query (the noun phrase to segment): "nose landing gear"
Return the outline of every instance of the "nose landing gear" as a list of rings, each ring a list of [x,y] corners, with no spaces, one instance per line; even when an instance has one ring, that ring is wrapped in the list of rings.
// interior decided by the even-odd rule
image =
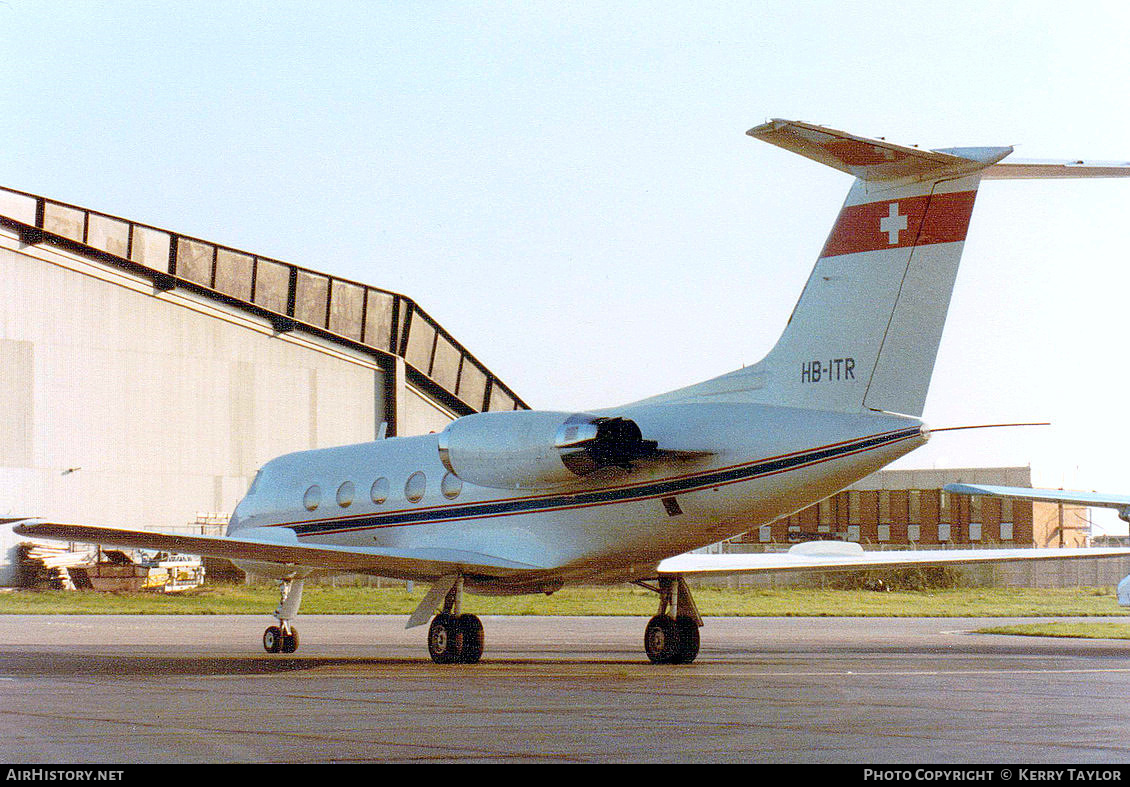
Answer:
[[[288,622],[283,622],[282,626],[271,626],[266,629],[263,636],[264,649],[269,653],[294,653],[298,646],[297,630],[290,626]]]
[[[297,631],[290,622],[297,614],[301,599],[304,579],[296,580],[285,580],[281,583],[279,607],[275,610],[275,615],[279,622],[278,626],[267,627],[263,635],[263,646],[267,653],[292,653],[296,651],[299,642]]]

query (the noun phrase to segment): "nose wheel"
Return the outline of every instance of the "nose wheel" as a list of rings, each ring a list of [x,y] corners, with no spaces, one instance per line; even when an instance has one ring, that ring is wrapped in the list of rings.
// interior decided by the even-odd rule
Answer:
[[[281,626],[271,626],[266,629],[263,635],[263,646],[267,653],[294,653],[298,646],[298,637],[296,629],[287,625],[287,631]]]
[[[303,579],[282,581],[280,592],[280,603],[274,614],[279,622],[277,626],[269,626],[263,633],[263,648],[268,653],[292,653],[296,651],[299,643],[297,631],[290,622],[296,616],[301,602]]]

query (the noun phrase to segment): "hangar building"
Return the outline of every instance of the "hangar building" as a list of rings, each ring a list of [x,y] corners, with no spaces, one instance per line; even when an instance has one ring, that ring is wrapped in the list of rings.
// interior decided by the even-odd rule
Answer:
[[[376,439],[383,428],[390,437],[438,430],[455,417],[479,411],[525,409],[525,403],[409,297],[258,255],[20,191],[0,188],[0,517],[36,516],[60,521],[184,531],[197,521],[221,521],[231,512],[262,463],[281,453]]]

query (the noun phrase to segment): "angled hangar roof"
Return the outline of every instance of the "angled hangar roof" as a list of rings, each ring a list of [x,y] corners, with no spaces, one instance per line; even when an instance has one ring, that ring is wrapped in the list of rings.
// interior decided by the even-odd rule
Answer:
[[[411,299],[403,295],[248,252],[24,192],[0,187],[0,225],[18,232],[22,243],[55,245],[149,278],[157,290],[184,288],[269,319],[277,332],[302,331],[370,353],[380,359],[404,358],[406,378],[460,414],[491,410],[529,409],[527,405]]]

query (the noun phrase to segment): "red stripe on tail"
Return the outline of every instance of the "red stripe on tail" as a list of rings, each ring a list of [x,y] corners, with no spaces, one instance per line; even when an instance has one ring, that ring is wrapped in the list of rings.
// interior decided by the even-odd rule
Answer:
[[[820,256],[829,257],[852,253],[961,241],[965,239],[976,196],[975,190],[896,199],[849,206],[842,210]]]

